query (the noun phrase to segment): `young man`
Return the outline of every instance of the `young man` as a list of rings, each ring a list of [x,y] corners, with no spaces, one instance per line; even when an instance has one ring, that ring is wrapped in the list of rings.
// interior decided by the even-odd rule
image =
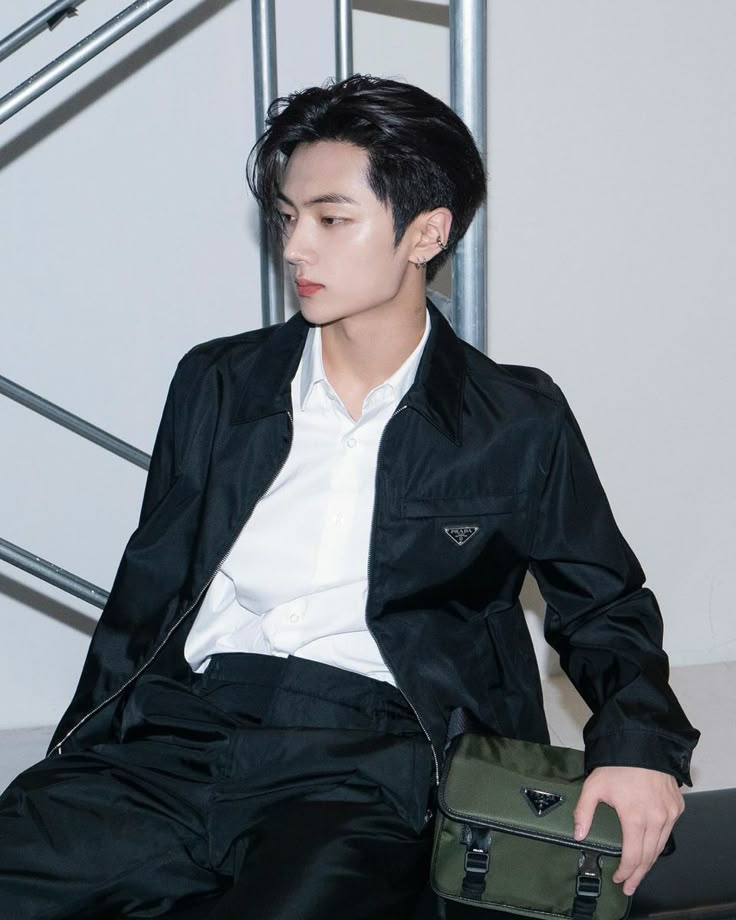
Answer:
[[[129,541],[72,703],[54,736],[48,759],[20,775],[0,801],[0,903],[12,918],[161,917],[173,908],[227,890],[236,878],[246,915],[261,920],[406,919],[427,881],[433,802],[450,711],[461,705],[492,732],[548,742],[537,665],[517,595],[530,566],[547,601],[546,636],[594,714],[585,729],[587,778],[576,813],[576,834],[584,838],[598,801],[615,806],[624,828],[624,850],[616,878],[631,893],[661,850],[684,803],[677,784],[689,782],[689,758],[697,737],[669,688],[659,611],[636,559],[615,524],[579,430],[559,387],[537,369],[500,366],[459,340],[425,295],[426,282],[457,245],[485,194],[484,168],[468,130],[446,105],[411,85],[359,76],[280,99],[250,159],[250,187],[283,241],[284,257],[299,294],[301,313],[283,325],[199,345],[182,359],[172,382],[152,458],[139,526]],[[210,916],[230,916],[226,897]]]

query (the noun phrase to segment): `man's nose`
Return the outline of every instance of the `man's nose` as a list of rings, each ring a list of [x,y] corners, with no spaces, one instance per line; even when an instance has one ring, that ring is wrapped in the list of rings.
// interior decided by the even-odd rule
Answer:
[[[302,262],[310,262],[313,255],[313,248],[310,241],[306,227],[303,221],[296,220],[291,226],[291,229],[285,243],[284,250],[285,260],[291,264],[296,264]]]

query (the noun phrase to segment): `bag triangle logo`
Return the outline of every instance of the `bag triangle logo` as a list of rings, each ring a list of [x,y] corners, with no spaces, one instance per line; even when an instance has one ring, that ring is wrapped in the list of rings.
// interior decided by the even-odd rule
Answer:
[[[564,801],[564,797],[554,793],[533,789],[526,787],[522,787],[521,792],[527,802],[534,813],[539,817],[543,817]]]
[[[444,531],[453,542],[458,546],[462,546],[476,534],[479,530],[479,526],[469,525],[459,526],[443,527]]]

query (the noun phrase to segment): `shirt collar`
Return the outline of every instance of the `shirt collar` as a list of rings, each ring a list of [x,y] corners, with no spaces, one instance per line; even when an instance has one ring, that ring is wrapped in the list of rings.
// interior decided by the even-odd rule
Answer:
[[[243,385],[229,412],[231,425],[240,425],[280,413],[289,413],[297,402],[294,382],[310,326],[298,311],[287,322],[223,340],[233,345],[233,364],[244,372],[247,385]],[[462,445],[462,426],[467,356],[474,352],[454,332],[450,324],[433,302],[427,297],[427,306],[431,320],[431,331],[416,372],[416,379],[402,400],[457,446]],[[495,377],[499,372],[499,366],[487,358],[488,367]],[[255,361],[249,360],[254,353]]]
[[[300,364],[297,370],[297,377],[299,385],[299,391],[300,409],[304,411],[315,387],[322,381],[327,382],[322,359],[321,330],[320,326],[310,326]]]
[[[316,387],[321,383],[332,389],[325,373],[322,358],[321,327],[312,325],[309,330],[299,366],[296,373],[297,378],[300,407],[304,412]],[[431,329],[431,322],[428,310],[425,310],[425,325],[422,338],[414,350],[400,367],[385,381],[373,389],[371,394],[382,387],[389,387],[393,390],[395,401],[399,402],[409,389],[415,378],[418,366]]]

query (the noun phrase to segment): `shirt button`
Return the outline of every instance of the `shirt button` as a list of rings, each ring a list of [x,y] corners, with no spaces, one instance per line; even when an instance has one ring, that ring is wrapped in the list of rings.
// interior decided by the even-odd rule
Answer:
[[[291,623],[296,623],[300,621],[301,617],[299,614],[295,613],[292,613],[289,618]]]
[[[353,437],[349,437],[346,442],[347,447],[350,448],[354,448],[357,444],[357,440]]]

